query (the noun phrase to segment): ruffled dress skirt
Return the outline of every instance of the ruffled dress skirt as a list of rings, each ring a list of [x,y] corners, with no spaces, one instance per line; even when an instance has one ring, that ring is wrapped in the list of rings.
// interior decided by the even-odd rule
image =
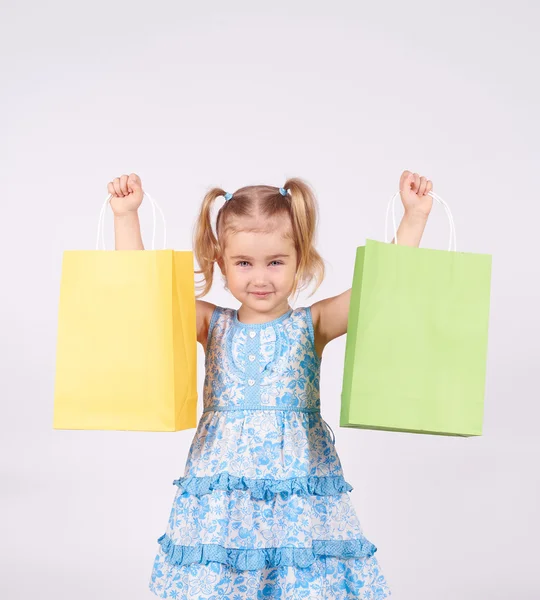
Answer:
[[[381,600],[390,596],[390,590],[375,555],[376,547],[364,536],[350,497],[351,486],[344,480],[340,462],[326,425],[319,412],[242,410],[206,412],[202,415],[189,453],[184,476],[173,482],[177,488],[166,531],[158,540],[159,545],[150,580],[150,590],[159,597],[180,600],[253,600],[257,599],[318,600],[347,600],[352,599]]]

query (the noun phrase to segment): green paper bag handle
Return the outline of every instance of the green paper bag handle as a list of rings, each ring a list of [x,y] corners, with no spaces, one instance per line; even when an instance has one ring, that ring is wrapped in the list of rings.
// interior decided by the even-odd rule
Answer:
[[[443,206],[448,217],[450,225],[450,238],[448,251],[452,251],[452,241],[454,246],[453,251],[457,250],[455,225],[452,214],[448,205],[443,199],[433,192],[429,191],[428,194],[440,204]],[[397,229],[395,215],[395,199],[401,192],[397,191],[390,200],[387,208],[385,226],[385,243],[388,243],[388,238],[387,234],[388,230],[388,217],[390,209],[392,208],[392,212],[395,242],[397,245]]]
[[[160,211],[163,223],[163,249],[166,249],[166,222],[163,211],[155,200],[150,195],[143,191],[143,197],[147,196],[151,204],[153,215],[153,225],[152,248],[153,251],[155,248],[156,224],[156,208]],[[102,250],[106,250],[105,241],[104,229],[106,208],[112,198],[112,194],[110,194],[102,206],[99,218],[96,245],[96,250],[100,250],[99,245],[101,239]]]

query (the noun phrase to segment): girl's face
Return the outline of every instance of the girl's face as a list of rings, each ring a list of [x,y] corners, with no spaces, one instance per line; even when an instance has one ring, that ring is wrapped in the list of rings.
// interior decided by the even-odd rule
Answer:
[[[297,254],[291,236],[290,222],[286,219],[279,219],[271,232],[253,232],[243,231],[227,235],[224,257],[220,264],[221,269],[227,280],[227,286],[235,298],[241,302],[244,307],[257,312],[269,313],[269,315],[285,312],[288,308],[288,299],[293,287],[297,263]]]

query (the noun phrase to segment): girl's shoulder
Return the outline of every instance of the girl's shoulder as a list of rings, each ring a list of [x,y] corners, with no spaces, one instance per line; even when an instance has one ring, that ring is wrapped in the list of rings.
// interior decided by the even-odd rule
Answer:
[[[234,309],[225,307],[218,305],[216,305],[213,310],[211,315],[209,329],[211,330],[214,326],[216,322],[219,318],[227,318],[231,319],[234,315]]]

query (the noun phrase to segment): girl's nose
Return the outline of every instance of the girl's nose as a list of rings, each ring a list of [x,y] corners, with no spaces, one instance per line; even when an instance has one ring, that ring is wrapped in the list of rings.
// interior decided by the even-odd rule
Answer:
[[[268,283],[268,282],[267,278],[264,273],[254,273],[253,280],[253,285],[259,287],[265,287]]]

